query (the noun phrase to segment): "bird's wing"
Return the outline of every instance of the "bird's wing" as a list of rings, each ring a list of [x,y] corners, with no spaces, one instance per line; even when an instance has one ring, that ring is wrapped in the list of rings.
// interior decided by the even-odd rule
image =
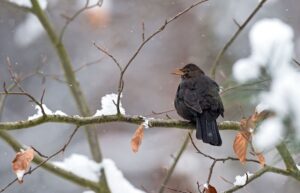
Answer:
[[[199,113],[201,113],[203,112],[200,104],[200,99],[198,93],[196,89],[193,85],[194,84],[187,84],[182,87],[183,94],[182,92],[183,100],[183,101],[186,106]]]
[[[196,94],[199,99],[199,103],[202,110],[208,110],[216,119],[220,114],[223,116],[224,109],[223,106],[222,101],[219,94],[219,87],[217,83],[208,77],[206,75],[196,79],[194,86],[197,93],[198,94]]]

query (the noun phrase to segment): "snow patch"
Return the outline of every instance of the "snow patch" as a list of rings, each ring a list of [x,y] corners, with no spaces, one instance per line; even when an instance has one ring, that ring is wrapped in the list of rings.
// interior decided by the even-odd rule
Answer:
[[[19,182],[22,182],[23,181],[23,177],[26,171],[24,170],[18,170],[15,172],[17,176]]]
[[[42,106],[46,115],[54,115],[67,116],[67,114],[66,114],[60,110],[56,110],[58,111],[53,112],[44,104],[42,104]],[[35,108],[37,111],[37,113],[33,115],[28,117],[28,120],[31,120],[36,119],[43,116],[43,113],[41,107],[38,105],[36,105]]]
[[[241,186],[245,185],[249,177],[253,176],[254,175],[249,172],[246,172],[243,176],[239,176],[239,175],[235,177],[234,187],[235,186]]]
[[[69,158],[65,158],[63,161],[59,161],[51,162],[58,167],[62,168],[75,174],[81,177],[88,179],[92,181],[98,182],[101,172],[101,164],[97,163],[94,161],[87,158],[86,156],[78,154],[72,154]]]
[[[269,107],[268,105],[263,103],[259,103],[256,107],[255,112],[259,114],[260,113],[262,112],[270,109],[270,105]]]
[[[116,105],[118,96],[117,94],[111,93],[106,95],[101,98],[101,105],[102,109],[101,110],[97,110],[95,114],[93,116],[113,115],[115,115],[117,114],[117,109]],[[122,106],[121,100],[120,102],[120,113],[124,115],[125,115],[125,110]],[[121,97],[122,99],[122,94]]]
[[[122,193],[126,192],[131,193],[146,193],[136,188],[124,177],[122,173],[117,167],[113,160],[109,159],[103,159],[102,163],[97,163],[92,160],[88,159],[85,155],[74,154],[60,162],[53,162],[53,164],[57,166],[73,173],[81,177],[97,182],[99,179],[101,173],[101,169],[104,169],[108,185],[112,193]],[[93,191],[86,191],[83,193],[93,193]]]
[[[115,163],[110,159],[104,159],[102,164],[103,164],[104,169],[109,187],[112,193],[122,193],[126,192],[131,193],[146,193],[136,188],[124,177],[122,173],[117,167]]]

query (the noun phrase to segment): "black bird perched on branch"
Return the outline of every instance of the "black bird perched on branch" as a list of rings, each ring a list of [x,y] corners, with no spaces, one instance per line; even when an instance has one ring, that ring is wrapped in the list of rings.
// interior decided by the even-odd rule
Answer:
[[[224,110],[222,101],[219,94],[219,87],[217,83],[206,75],[199,67],[194,64],[188,64],[180,69],[176,69],[176,71],[172,74],[181,75],[181,81],[178,87],[176,96],[175,101],[175,107],[179,115],[185,119],[189,120],[196,124],[196,135],[197,139],[202,139],[204,143],[208,143],[215,146],[221,146],[222,142],[216,120],[220,114],[223,117]]]

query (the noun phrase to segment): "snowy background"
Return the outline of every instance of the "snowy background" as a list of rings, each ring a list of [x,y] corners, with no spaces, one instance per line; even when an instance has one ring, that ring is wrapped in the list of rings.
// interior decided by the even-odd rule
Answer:
[[[205,72],[209,73],[210,65],[218,52],[237,29],[232,19],[236,19],[239,23],[243,22],[259,1],[247,0],[242,2],[233,0],[223,1],[211,0],[193,10],[170,25],[150,42],[131,65],[125,76],[125,86],[122,103],[128,115],[148,115],[153,111],[157,112],[173,109],[173,102],[179,79],[169,74],[175,68],[191,62],[199,65]],[[145,21],[145,30],[146,36],[163,23],[165,19],[172,16],[190,5],[194,1],[125,0],[127,1],[104,0],[104,7],[99,16],[92,10],[81,15],[68,28],[63,39],[75,69],[87,63],[98,60],[100,61],[77,72],[77,77],[80,82],[92,112],[101,109],[101,97],[117,91],[118,69],[114,63],[95,48],[92,43],[96,41],[116,56],[124,64],[141,42],[141,23]],[[155,128],[146,130],[142,146],[137,154],[131,153],[130,140],[137,126],[123,123],[97,125],[102,150],[104,157],[113,161],[130,183],[141,190],[143,186],[150,192],[156,192],[172,160],[172,154],[175,154],[184,139],[185,131],[177,129],[167,129]],[[62,71],[56,55],[46,35],[33,16],[0,2],[0,84],[4,81],[9,82],[10,77],[4,60],[8,55],[14,64],[17,72],[25,75],[35,70],[37,66],[43,64],[42,73],[50,75],[57,75],[63,80]],[[256,22],[264,18],[278,18],[293,30],[293,58],[300,56],[299,13],[300,2],[293,0],[280,1],[270,0],[258,13],[230,48],[221,62],[221,66],[218,70],[217,81],[225,88],[234,84],[232,78],[232,66],[241,59],[251,57],[253,49],[249,41],[249,31]],[[45,124],[32,128],[10,132],[22,143],[33,146],[45,154],[51,154],[64,144],[73,127],[57,124]],[[44,102],[53,112],[60,110],[67,114],[79,114],[68,87],[63,83],[47,77],[45,84],[40,76],[36,75],[23,83],[24,88],[38,98],[45,86],[46,90]],[[179,162],[169,186],[183,190],[196,191],[196,182],[205,183],[211,162],[195,153],[194,147],[189,147]],[[25,179],[25,184],[11,186],[6,192],[25,192],[82,192],[87,190],[59,178],[41,169]],[[247,116],[253,113],[255,106],[249,96],[264,89],[270,83],[263,83],[254,87],[227,92],[222,95],[225,107],[225,120],[241,120],[243,113]],[[247,172],[254,173],[258,167],[250,164],[242,165],[234,161],[216,165],[211,184],[221,191],[232,186],[219,178],[221,176],[233,182],[237,175],[242,176]],[[292,180],[272,174],[267,174],[245,188],[250,192],[260,192],[268,186],[271,192],[295,192],[300,186]],[[27,98],[9,96],[1,120],[8,121],[25,119],[36,113],[35,106],[28,103]],[[82,4],[70,0],[60,1],[50,1],[45,9],[58,33],[65,21],[60,14],[72,15]],[[7,184],[15,176],[11,171],[11,161],[15,153],[8,145],[0,140],[0,183],[1,187]],[[198,147],[207,153],[216,156],[226,156],[233,155],[232,145],[235,133],[230,131],[222,132],[223,147],[217,148],[197,142]],[[76,136],[65,153],[56,157],[55,161],[61,161],[71,156],[81,154],[91,158],[85,136],[81,130]],[[274,163],[275,151],[270,151],[266,156],[267,163]],[[172,118],[179,118],[176,113],[168,113]],[[109,160],[107,164],[114,165]]]

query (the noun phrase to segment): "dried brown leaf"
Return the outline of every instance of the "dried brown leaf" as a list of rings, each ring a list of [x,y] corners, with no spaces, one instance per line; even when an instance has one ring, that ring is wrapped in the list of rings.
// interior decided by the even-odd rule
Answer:
[[[33,161],[35,151],[31,148],[28,148],[27,150],[19,152],[16,153],[16,156],[12,162],[12,168],[14,172],[17,176],[19,184],[23,182],[23,177],[25,173],[29,170],[32,159]]]
[[[261,166],[264,167],[265,165],[265,158],[262,153],[256,153],[257,158]]]
[[[136,130],[131,140],[131,148],[134,153],[138,152],[140,146],[142,142],[142,140],[144,136],[144,126],[142,123]]]
[[[207,189],[205,186],[204,191],[204,193],[217,193],[217,190],[215,189],[216,188],[210,185],[208,185]]]
[[[241,163],[245,163],[247,151],[248,144],[251,133],[246,131],[240,131],[242,132],[238,132],[236,136],[234,141],[233,148],[235,153],[239,159]]]

